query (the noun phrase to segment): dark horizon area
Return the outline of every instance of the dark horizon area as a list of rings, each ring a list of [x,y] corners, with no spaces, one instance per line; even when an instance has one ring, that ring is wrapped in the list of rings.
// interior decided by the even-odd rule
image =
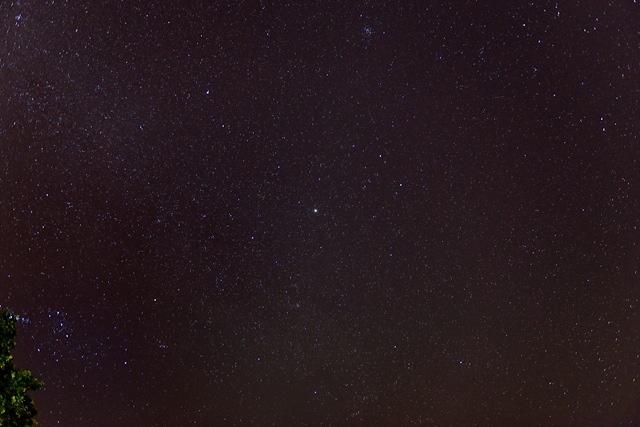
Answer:
[[[42,426],[402,426],[638,426],[640,420],[640,6],[635,1],[517,2],[370,1],[82,2],[20,0],[0,3],[0,305],[22,316],[15,354],[16,366],[31,370],[46,386],[34,394]]]

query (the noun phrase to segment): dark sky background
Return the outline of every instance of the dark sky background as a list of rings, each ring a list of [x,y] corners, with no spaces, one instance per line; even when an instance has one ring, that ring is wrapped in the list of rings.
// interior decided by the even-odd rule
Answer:
[[[633,0],[552,2],[348,1],[149,2],[21,0],[0,4],[0,304],[23,316],[15,355],[17,365],[31,370],[47,384],[35,395],[42,427],[54,426],[326,425],[640,426],[640,5]]]

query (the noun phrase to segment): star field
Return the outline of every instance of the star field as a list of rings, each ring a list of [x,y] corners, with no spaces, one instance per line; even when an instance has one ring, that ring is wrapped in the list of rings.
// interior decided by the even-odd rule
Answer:
[[[633,426],[640,422],[640,6],[635,1],[475,3],[378,1],[95,2],[20,0],[0,4],[0,304],[22,316],[15,353],[17,366],[32,370],[46,385],[34,395],[42,426],[324,425]]]

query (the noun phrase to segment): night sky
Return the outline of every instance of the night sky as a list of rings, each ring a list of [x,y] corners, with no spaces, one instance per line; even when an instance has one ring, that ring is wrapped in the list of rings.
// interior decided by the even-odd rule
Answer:
[[[35,395],[41,426],[385,426],[640,426],[640,6],[635,0],[550,2],[350,1],[117,2],[109,1],[17,0],[0,4],[0,304],[21,315],[15,363],[46,382]]]

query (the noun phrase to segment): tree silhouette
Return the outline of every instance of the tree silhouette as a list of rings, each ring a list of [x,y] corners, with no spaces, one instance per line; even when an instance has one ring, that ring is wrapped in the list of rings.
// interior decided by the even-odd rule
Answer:
[[[33,400],[28,391],[41,389],[42,383],[34,377],[30,371],[18,369],[13,365],[11,352],[15,346],[15,339],[17,335],[16,322],[17,318],[14,314],[7,310],[0,309],[0,427],[20,427],[36,425],[35,415],[38,413]]]

